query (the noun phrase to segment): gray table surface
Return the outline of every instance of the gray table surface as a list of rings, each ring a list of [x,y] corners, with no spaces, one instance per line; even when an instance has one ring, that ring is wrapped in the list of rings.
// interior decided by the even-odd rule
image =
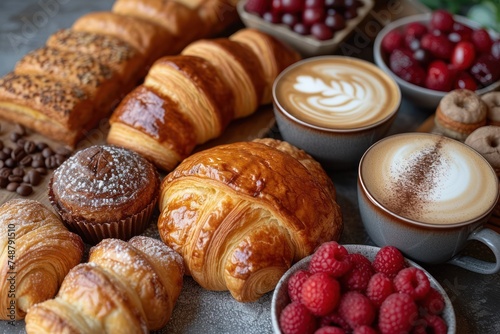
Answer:
[[[91,11],[110,10],[113,0],[0,0],[0,76],[12,70],[16,62],[27,52],[43,45],[49,35],[60,29],[69,27],[80,16]],[[270,306],[272,293],[268,293],[256,303],[242,304],[233,300],[227,292],[212,292],[203,290],[191,278],[186,278],[184,288],[170,322],[162,332],[177,333],[271,333]],[[500,333],[500,274],[492,275],[481,275],[447,264],[433,266],[423,265],[440,283],[447,292],[453,304],[457,319],[458,333]],[[346,244],[373,244],[366,234],[362,226],[358,210],[356,195],[356,184],[357,170],[331,174],[337,190],[339,203],[343,212],[345,228],[340,241]],[[407,101],[403,101],[400,112],[389,134],[414,131],[428,118],[432,111],[420,110]],[[479,244],[470,243],[467,249],[476,256],[491,260],[491,253]],[[0,322],[0,333],[24,333],[23,322],[19,322],[16,327],[8,326],[6,322]],[[371,59],[370,48],[365,46],[356,49],[354,56]],[[360,37],[355,35],[348,41],[354,46]],[[278,130],[274,128],[270,130],[269,136],[279,136]],[[397,3],[397,0],[388,3]]]

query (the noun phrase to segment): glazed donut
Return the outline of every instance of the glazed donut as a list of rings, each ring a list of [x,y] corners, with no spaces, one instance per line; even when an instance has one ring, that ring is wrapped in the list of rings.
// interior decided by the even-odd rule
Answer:
[[[488,108],[487,117],[487,123],[490,125],[500,126],[500,91],[493,91],[495,92],[490,92],[485,94],[481,97],[482,99],[486,104]]]
[[[462,89],[457,89],[446,94],[441,100],[436,111],[435,122],[436,130],[446,136],[459,140],[463,142],[467,137],[471,133],[478,128],[486,125],[486,120],[488,108],[486,104],[480,97],[470,90]]]
[[[481,127],[474,131],[466,138],[465,143],[474,149],[484,157],[491,165],[500,178],[500,126],[489,125]]]

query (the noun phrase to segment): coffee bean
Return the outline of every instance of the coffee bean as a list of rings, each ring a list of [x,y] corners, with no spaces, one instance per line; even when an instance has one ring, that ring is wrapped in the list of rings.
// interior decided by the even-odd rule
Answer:
[[[45,159],[40,152],[36,152],[38,153],[35,153],[31,155],[33,160],[43,160]]]
[[[43,157],[47,158],[52,156],[54,155],[54,151],[49,147],[45,147],[47,148],[43,149],[42,153]]]
[[[45,166],[49,169],[55,169],[57,167],[57,163],[56,158],[55,156],[50,156],[45,159]]]
[[[8,147],[4,147],[2,150],[3,152],[9,156],[10,156],[12,152],[12,148]]]
[[[13,130],[13,132],[19,134],[21,136],[25,136],[26,134],[26,130],[22,125],[18,124],[16,124]]]
[[[25,167],[30,166],[31,166],[33,160],[31,156],[27,155],[24,158],[19,161],[19,163],[20,165]]]
[[[30,185],[24,184],[22,184],[18,187],[17,187],[16,191],[19,195],[24,196],[28,196],[33,193],[33,189]]]
[[[9,157],[6,161],[5,159],[5,165],[10,168],[16,167],[17,163],[14,159],[10,158]]]
[[[23,177],[18,175],[9,175],[8,177],[8,181],[17,183],[21,183],[23,181]]]
[[[21,160],[27,155],[23,147],[18,147],[13,150],[11,155],[12,159],[13,159],[17,162]]]
[[[45,168],[47,167],[44,160],[33,160],[32,163],[32,167],[34,168],[38,168],[42,167]]]
[[[37,149],[37,148],[34,142],[29,140],[25,142],[24,147],[25,152],[29,154],[33,154]]]
[[[16,132],[12,132],[9,137],[11,141],[15,143],[20,139],[22,138],[22,134],[21,136],[20,134]]]
[[[24,176],[23,181],[32,185],[32,186],[36,186],[41,183],[42,177],[36,170],[31,170]]]
[[[49,146],[48,145],[48,144],[44,142],[37,142],[36,144],[37,150],[41,152],[42,151]]]
[[[5,189],[8,184],[9,183],[7,178],[2,176],[0,176],[0,188]]]
[[[23,168],[21,167],[15,167],[12,171],[12,175],[20,176],[24,176],[25,172]]]
[[[11,192],[15,192],[19,186],[19,183],[14,182],[10,182],[6,187],[7,190]]]
[[[10,157],[10,154],[5,153],[4,151],[0,151],[0,160],[4,161]]]
[[[26,139],[22,138],[20,138],[16,143],[16,145],[20,147],[24,147],[25,142],[26,144]]]
[[[4,168],[0,168],[0,176],[3,177],[7,178],[10,174],[11,176],[12,171],[11,169],[7,167],[2,167]]]
[[[35,170],[41,175],[46,175],[47,173],[47,172],[46,168],[41,167],[33,169]]]

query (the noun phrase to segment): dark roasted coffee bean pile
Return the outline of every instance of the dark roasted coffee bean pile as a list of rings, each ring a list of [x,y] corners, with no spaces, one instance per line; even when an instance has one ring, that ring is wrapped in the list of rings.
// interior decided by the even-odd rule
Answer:
[[[33,193],[33,188],[40,184],[48,171],[56,168],[64,162],[71,154],[71,150],[64,147],[51,148],[47,143],[40,141],[33,141],[29,139],[26,130],[21,125],[16,125],[6,140],[0,140],[0,188],[13,192],[17,192],[20,196],[28,196]]]

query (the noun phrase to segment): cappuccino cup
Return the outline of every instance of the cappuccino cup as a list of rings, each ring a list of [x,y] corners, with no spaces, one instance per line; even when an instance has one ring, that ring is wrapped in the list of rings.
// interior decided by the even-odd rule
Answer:
[[[304,150],[322,163],[324,167],[335,169],[355,168],[364,152],[368,147],[387,133],[399,109],[401,101],[401,94],[398,86],[392,78],[370,62],[345,56],[322,56],[305,59],[290,66],[279,75],[273,84],[273,95],[274,113],[279,130],[284,140]]]
[[[499,196],[498,177],[489,163],[476,151],[463,143],[440,135],[425,133],[406,133],[387,137],[374,144],[365,152],[359,164],[358,177],[358,202],[363,225],[373,242],[379,246],[390,245],[397,247],[408,257],[416,261],[433,264],[448,262],[475,272],[487,274],[500,272],[500,235],[492,230],[484,227],[494,208]],[[493,263],[484,261],[460,254],[469,240],[478,240],[491,249],[497,260]]]

